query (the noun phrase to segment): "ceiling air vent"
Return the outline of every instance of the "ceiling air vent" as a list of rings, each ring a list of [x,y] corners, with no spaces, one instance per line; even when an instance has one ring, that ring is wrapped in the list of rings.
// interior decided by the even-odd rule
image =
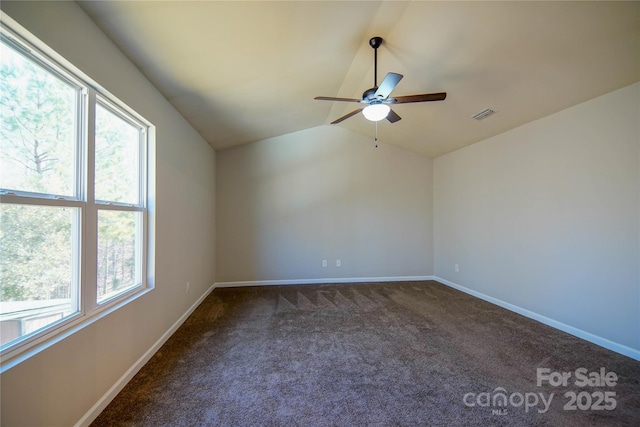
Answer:
[[[496,111],[488,108],[483,110],[472,116],[473,119],[480,121],[496,113]]]

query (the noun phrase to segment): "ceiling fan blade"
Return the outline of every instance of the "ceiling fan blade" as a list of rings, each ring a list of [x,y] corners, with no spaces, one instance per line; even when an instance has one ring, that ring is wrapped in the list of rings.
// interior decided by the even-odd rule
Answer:
[[[401,117],[396,113],[392,110],[390,110],[386,118],[390,123],[394,123],[402,119],[401,118]]]
[[[387,74],[375,93],[375,97],[381,99],[386,99],[399,82],[403,77],[403,75],[391,72]]]
[[[348,98],[328,97],[319,96],[314,98],[316,100],[334,101],[351,102],[361,102],[361,100],[359,99]]]
[[[331,122],[331,124],[336,124],[341,122],[361,112],[362,108],[358,109],[357,109]]]
[[[440,101],[446,99],[446,92],[441,92],[439,93],[422,94],[403,96],[395,97],[395,103],[399,104],[402,103],[414,103],[419,102]]]

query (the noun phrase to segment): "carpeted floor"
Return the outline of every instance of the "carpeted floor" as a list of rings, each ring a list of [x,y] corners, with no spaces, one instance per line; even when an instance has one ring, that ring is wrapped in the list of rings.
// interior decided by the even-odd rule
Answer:
[[[432,281],[344,285],[315,285],[216,289],[98,417],[92,426],[492,426],[640,426],[640,363]],[[599,379],[602,368],[609,373],[603,386],[580,386],[584,378]],[[548,369],[550,381],[537,382],[537,368]],[[565,385],[552,382],[570,372]]]

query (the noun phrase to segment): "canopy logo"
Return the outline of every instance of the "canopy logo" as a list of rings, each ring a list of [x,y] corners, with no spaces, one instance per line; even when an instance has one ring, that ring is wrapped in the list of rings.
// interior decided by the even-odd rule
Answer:
[[[482,392],[477,394],[473,393],[466,393],[463,398],[464,405],[472,408],[473,406],[499,408],[491,410],[494,415],[507,415],[509,411],[505,408],[509,406],[516,407],[524,406],[526,413],[532,408],[537,408],[539,413],[546,413],[549,409],[552,400],[555,394],[551,393],[546,400],[543,393],[528,392],[524,393],[515,392],[507,396],[505,388],[497,387],[491,392]],[[543,404],[541,408],[537,407],[539,403]]]

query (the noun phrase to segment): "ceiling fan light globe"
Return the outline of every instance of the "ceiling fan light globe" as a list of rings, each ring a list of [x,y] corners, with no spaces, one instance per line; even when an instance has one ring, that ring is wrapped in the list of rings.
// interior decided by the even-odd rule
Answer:
[[[362,112],[366,119],[370,121],[378,121],[382,120],[386,118],[390,110],[389,106],[385,104],[371,104],[364,108]]]

